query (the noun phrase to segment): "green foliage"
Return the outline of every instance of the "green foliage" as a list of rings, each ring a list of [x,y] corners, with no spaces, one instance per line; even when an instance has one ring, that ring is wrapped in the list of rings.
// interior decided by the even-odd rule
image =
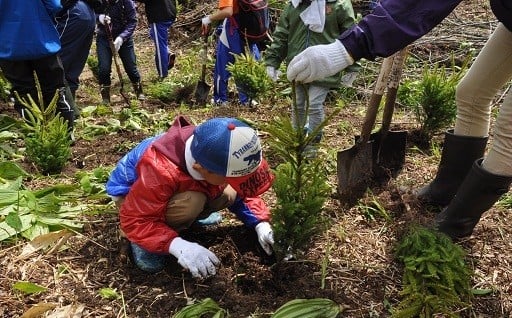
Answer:
[[[439,232],[420,227],[412,227],[407,235],[403,237],[396,249],[396,258],[404,264],[403,283],[403,288],[400,295],[404,298],[392,313],[394,318],[411,317],[421,317],[428,318],[440,313],[446,317],[459,317],[455,310],[467,305],[471,295],[470,282],[472,273],[464,261],[465,253],[461,247],[453,243],[450,238]]]
[[[6,240],[20,235],[30,240],[40,235],[67,228],[79,229],[83,226],[78,219],[82,214],[84,208],[80,206],[74,207],[64,204],[68,200],[63,196],[77,189],[75,185],[66,185],[62,184],[33,191],[25,189],[22,185],[22,178],[19,177],[12,181],[7,181],[0,185],[0,241]]]
[[[87,59],[87,64],[96,80],[98,80],[99,76],[99,67],[98,60],[96,56],[97,55],[89,55]]]
[[[309,243],[312,236],[319,233],[323,228],[325,221],[321,214],[322,208],[330,193],[330,187],[328,183],[322,158],[307,158],[306,148],[312,144],[315,137],[318,133],[337,112],[335,111],[330,115],[314,131],[308,134],[302,129],[295,129],[293,122],[289,117],[282,116],[274,118],[263,128],[270,133],[272,137],[268,142],[271,148],[284,162],[278,165],[275,171],[276,178],[273,185],[277,200],[276,204],[272,212],[272,222],[275,241],[274,250],[279,257],[288,257],[298,254]],[[296,119],[297,127],[304,127],[304,123]],[[294,90],[291,96],[295,96]]]
[[[60,173],[71,156],[71,140],[69,136],[67,123],[60,115],[56,113],[56,105],[59,96],[57,90],[49,105],[45,107],[44,104],[40,86],[37,77],[34,72],[36,80],[39,103],[38,105],[29,94],[28,100],[19,96],[16,91],[16,96],[27,110],[25,113],[26,123],[26,127],[29,132],[25,135],[26,152],[28,159],[34,163],[39,168],[43,174],[51,174]]]
[[[154,98],[166,103],[171,102],[175,102],[179,103],[182,101],[188,101],[189,97],[194,91],[196,85],[199,78],[198,67],[203,61],[197,61],[197,51],[189,51],[191,52],[185,55],[180,55],[179,63],[176,64],[175,69],[176,71],[171,76],[157,81],[148,85],[146,89],[146,93],[153,98]]]
[[[176,318],[200,318],[204,316],[209,315],[206,317],[220,318],[227,317],[227,313],[224,309],[220,308],[216,302],[210,298],[206,298],[201,301],[187,306],[180,310],[180,311],[171,317]]]
[[[28,295],[37,294],[43,292],[47,290],[47,288],[38,285],[30,282],[22,281],[17,281],[17,282],[13,284],[12,288],[23,293]]]
[[[1,70],[0,71],[0,100],[7,101],[10,94],[11,88],[12,88],[10,82],[6,79]]]
[[[400,102],[413,108],[417,120],[421,125],[420,129],[425,135],[429,137],[451,125],[455,119],[456,113],[455,92],[456,86],[464,74],[467,67],[467,61],[459,69],[452,65],[452,70],[450,73],[445,67],[438,64],[433,67],[425,64],[421,79],[417,80],[405,80],[399,88],[397,96]]]
[[[261,95],[263,95],[272,88],[272,82],[268,76],[267,76],[265,64],[261,61],[256,60],[251,54],[243,53],[241,54],[234,54],[235,59],[234,63],[229,63],[227,67],[228,70],[237,84],[247,95],[251,100]]]

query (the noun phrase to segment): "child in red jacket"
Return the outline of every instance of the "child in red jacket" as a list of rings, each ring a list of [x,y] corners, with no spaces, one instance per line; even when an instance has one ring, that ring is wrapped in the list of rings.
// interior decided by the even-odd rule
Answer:
[[[214,253],[199,244],[187,241],[179,237],[179,233],[190,226],[197,219],[204,218],[213,212],[227,207],[247,226],[256,230],[259,242],[268,255],[272,253],[273,235],[270,223],[270,213],[268,208],[259,196],[270,188],[274,177],[270,172],[267,162],[263,159],[260,141],[256,131],[246,124],[234,118],[212,118],[197,127],[180,115],[166,133],[145,140],[122,158],[112,173],[106,185],[107,192],[120,208],[120,218],[121,228],[130,242],[135,262],[139,268],[153,273],[163,269],[166,255],[170,254],[176,257],[180,265],[191,272],[192,276],[202,278],[216,274],[216,267],[220,262]]]

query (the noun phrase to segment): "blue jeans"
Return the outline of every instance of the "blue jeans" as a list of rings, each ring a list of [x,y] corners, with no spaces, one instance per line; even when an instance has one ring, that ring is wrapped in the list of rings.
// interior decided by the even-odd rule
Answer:
[[[292,121],[295,127],[302,123],[309,133],[317,128],[325,118],[324,106],[323,105],[329,91],[329,88],[320,86],[310,85],[297,85],[296,90],[297,112],[296,116],[292,106]],[[306,88],[309,102],[309,107],[307,115],[306,112]],[[321,130],[314,141],[319,143],[322,136]]]
[[[112,58],[113,58],[108,38],[104,36],[98,35],[96,38],[96,45],[98,60],[98,66],[99,84],[103,86],[110,86],[111,82],[111,76]],[[124,69],[132,83],[136,83],[140,82],[140,75],[137,67],[133,39],[131,38],[123,43],[118,53],[123,65]]]

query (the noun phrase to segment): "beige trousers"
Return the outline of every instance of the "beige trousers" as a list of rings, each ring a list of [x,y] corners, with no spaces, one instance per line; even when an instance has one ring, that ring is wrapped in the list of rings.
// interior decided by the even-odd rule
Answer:
[[[208,217],[212,212],[219,211],[232,205],[237,195],[236,191],[232,187],[228,185],[219,197],[211,201],[207,202],[207,197],[204,193],[192,191],[188,191],[175,194],[169,201],[165,215],[167,225],[179,232],[190,227],[195,220]],[[119,210],[124,201],[124,197],[121,197],[115,201],[116,206]]]
[[[503,24],[499,23],[497,28],[490,37],[472,65],[457,87],[456,92],[457,114],[454,132],[457,135],[480,137],[488,136],[490,127],[491,106],[498,93],[512,78],[512,33]],[[494,139],[482,164],[485,170],[498,175],[512,176],[512,93],[508,90],[499,110],[494,129]]]

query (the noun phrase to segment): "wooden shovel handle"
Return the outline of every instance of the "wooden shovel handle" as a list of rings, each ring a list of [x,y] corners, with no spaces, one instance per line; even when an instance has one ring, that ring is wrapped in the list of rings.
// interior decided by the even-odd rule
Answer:
[[[382,133],[385,134],[389,131],[389,129],[394,111],[395,102],[404,64],[407,54],[407,47],[398,52],[393,55],[393,62],[389,76],[388,86],[387,90],[386,97],[383,114],[381,130]]]
[[[362,144],[366,144],[370,137],[371,132],[374,126],[376,119],[380,103],[386,87],[387,80],[391,70],[393,62],[393,56],[384,59],[381,65],[378,78],[371,96],[369,101],[367,110],[363,124],[361,134],[359,141]]]
[[[203,35],[203,43],[202,62],[202,66],[201,79],[203,83],[205,81],[206,73],[206,68],[208,53],[207,55],[208,45],[208,33],[207,33]]]

